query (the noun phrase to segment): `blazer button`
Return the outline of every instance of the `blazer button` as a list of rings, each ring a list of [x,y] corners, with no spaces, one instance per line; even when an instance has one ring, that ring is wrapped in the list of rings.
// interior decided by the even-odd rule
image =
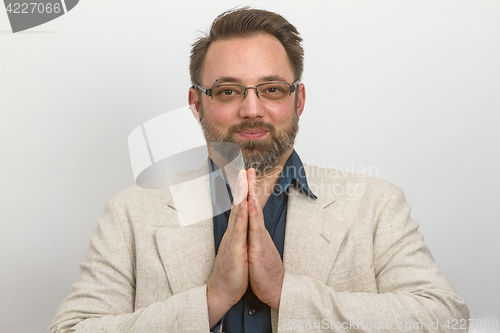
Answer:
[[[256,310],[254,309],[250,309],[248,312],[249,315],[252,316],[255,314]]]

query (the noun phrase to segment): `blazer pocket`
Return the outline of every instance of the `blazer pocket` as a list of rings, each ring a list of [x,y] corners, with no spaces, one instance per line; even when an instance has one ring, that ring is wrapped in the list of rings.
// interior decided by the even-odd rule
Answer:
[[[364,272],[349,279],[344,280],[339,282],[334,282],[331,286],[335,291],[339,292],[343,291],[354,292],[362,292],[377,293],[377,287],[374,272],[373,266]]]

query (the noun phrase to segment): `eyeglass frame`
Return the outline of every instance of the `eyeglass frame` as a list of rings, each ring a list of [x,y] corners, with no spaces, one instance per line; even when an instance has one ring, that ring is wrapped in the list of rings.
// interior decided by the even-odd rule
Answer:
[[[242,85],[230,83],[217,85],[212,86],[212,88],[208,88],[200,85],[192,85],[192,88],[198,89],[200,90],[206,95],[212,98],[213,100],[213,94],[212,92],[215,87],[220,87],[226,85],[230,86],[233,85],[239,86],[244,88],[243,100],[247,95],[248,89],[255,89],[256,94],[259,99],[260,99],[259,94],[257,87],[261,86],[262,85],[276,83],[281,83],[286,84],[288,85],[290,90],[289,95],[290,96],[297,89],[300,84],[300,80],[296,80],[293,84],[290,84],[286,82],[278,81],[265,82],[257,85],[254,87],[246,87]]]

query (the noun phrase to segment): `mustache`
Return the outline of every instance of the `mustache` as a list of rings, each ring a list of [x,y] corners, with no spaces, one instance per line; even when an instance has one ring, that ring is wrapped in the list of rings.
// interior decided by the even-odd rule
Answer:
[[[274,135],[276,133],[276,129],[273,125],[266,123],[262,121],[246,121],[241,123],[230,126],[228,130],[228,134],[230,135],[234,134],[239,131],[247,129],[263,129],[267,130],[270,134]]]

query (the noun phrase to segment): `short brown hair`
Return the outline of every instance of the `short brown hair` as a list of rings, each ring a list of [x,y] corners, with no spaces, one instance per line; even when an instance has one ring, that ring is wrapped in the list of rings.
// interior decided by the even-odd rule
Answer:
[[[294,81],[300,80],[303,69],[303,60],[304,52],[301,44],[302,40],[299,33],[295,27],[279,14],[264,10],[243,7],[229,10],[216,17],[211,26],[210,32],[196,41],[192,46],[190,60],[190,73],[192,84],[201,85],[201,78],[204,61],[211,43],[218,40],[240,37],[252,37],[259,33],[266,33],[273,36],[278,39],[283,46],[286,52],[294,74]]]

